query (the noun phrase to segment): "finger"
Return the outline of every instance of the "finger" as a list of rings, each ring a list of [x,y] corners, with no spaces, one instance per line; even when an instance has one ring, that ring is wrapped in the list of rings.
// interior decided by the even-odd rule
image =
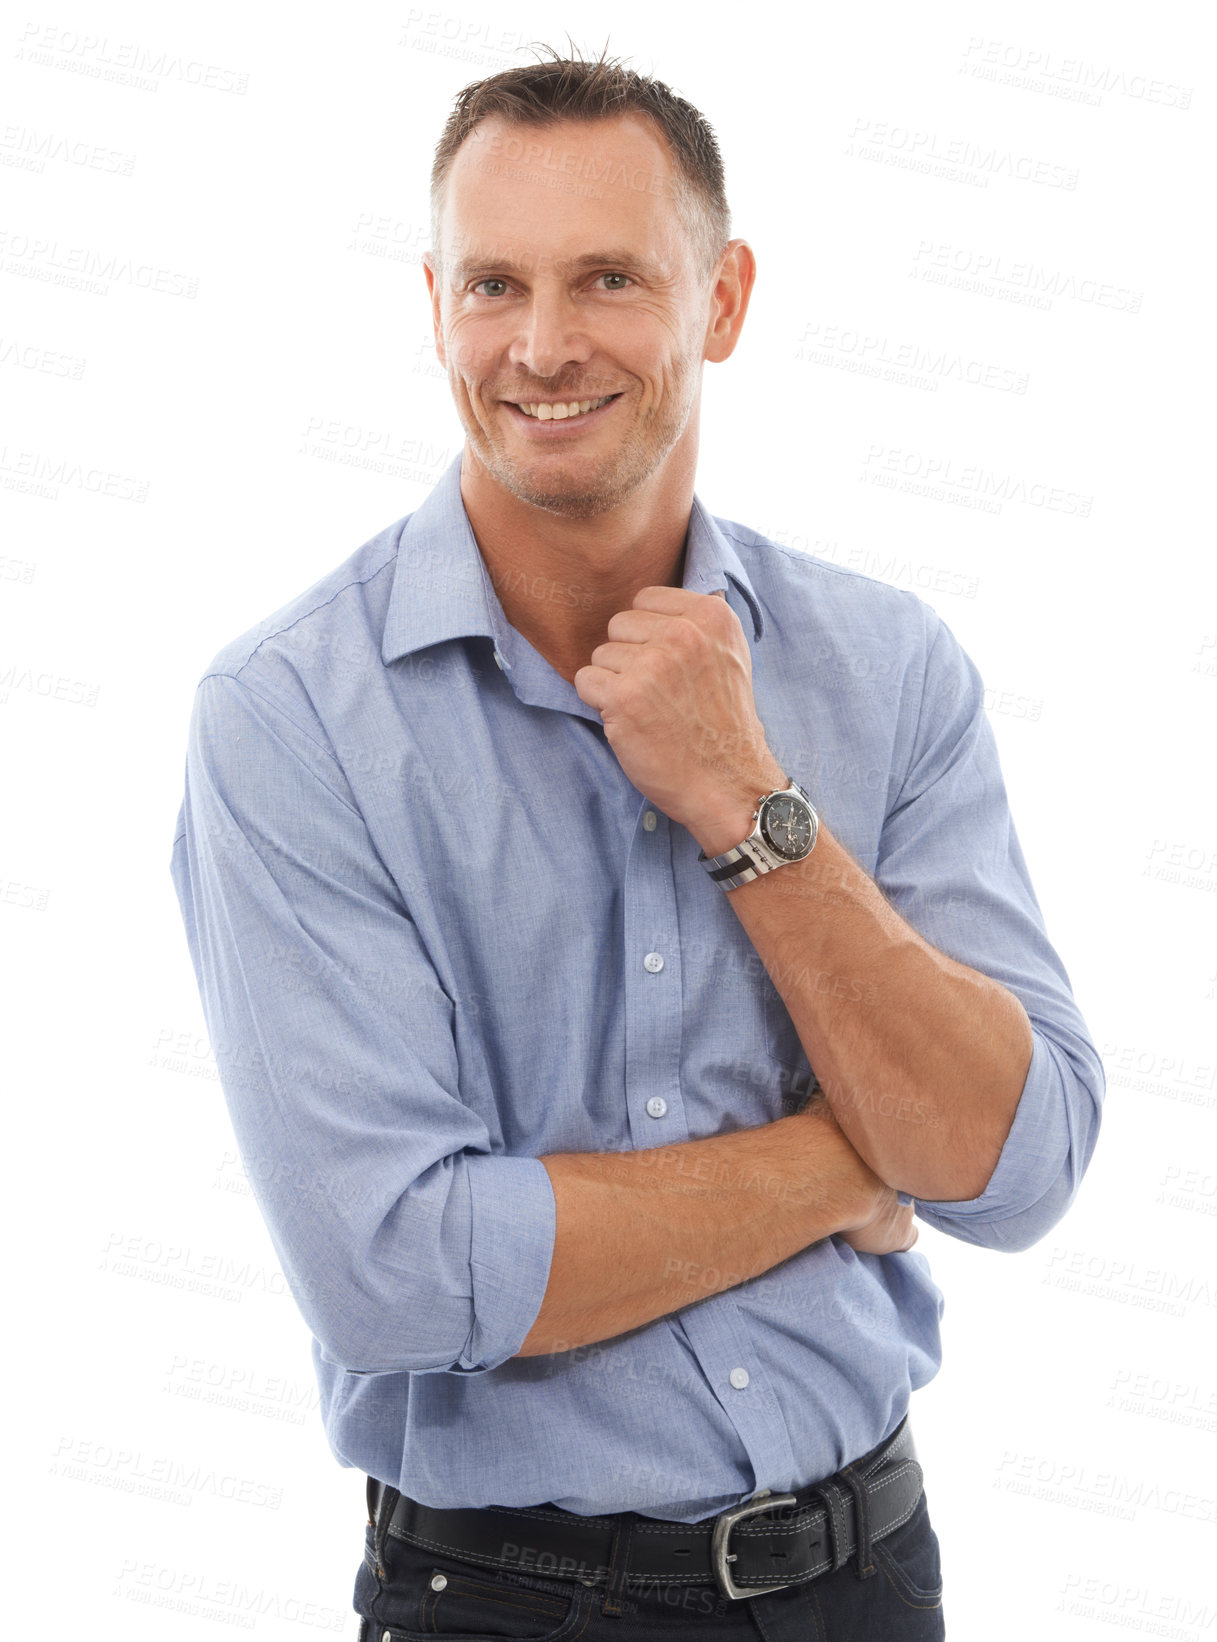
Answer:
[[[610,673],[618,677],[638,662],[643,647],[637,644],[614,641],[605,641],[596,647],[591,654],[591,664],[605,672]]]
[[[710,597],[685,588],[660,585],[642,587],[634,596],[632,607],[669,614],[691,614],[700,602]]]
[[[573,677],[573,684],[580,699],[599,712],[603,712],[618,675],[607,669],[591,663],[578,669]]]
[[[671,614],[639,609],[617,611],[609,620],[605,629],[609,639],[640,643],[656,639],[663,633],[671,619]]]

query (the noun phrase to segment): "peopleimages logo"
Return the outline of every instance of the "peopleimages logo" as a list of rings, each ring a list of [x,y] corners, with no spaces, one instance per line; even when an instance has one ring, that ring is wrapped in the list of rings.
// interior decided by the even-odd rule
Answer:
[[[212,1570],[187,1569],[126,1558],[120,1567],[112,1596],[146,1606],[188,1614],[194,1618],[247,1630],[255,1628],[259,1619],[267,1617],[336,1633],[346,1631],[350,1611],[218,1575]]]
[[[57,1477],[113,1488],[117,1491],[161,1497],[160,1491],[169,1491],[172,1503],[188,1505],[199,1495],[221,1498],[231,1502],[278,1510],[282,1502],[282,1489],[264,1482],[221,1472],[168,1455],[146,1455],[139,1449],[65,1435],[58,1440],[51,1457],[51,1473]]]
[[[145,46],[133,41],[112,39],[109,35],[29,21],[20,35],[15,56],[20,60],[83,74],[89,77],[128,83],[140,82],[144,88],[155,90],[167,78],[200,88],[244,95],[248,86],[248,74]]]
[[[673,185],[665,174],[627,165],[611,155],[600,155],[559,148],[549,141],[498,132],[479,139],[475,130],[471,140],[480,141],[484,155],[576,183],[594,184],[601,188],[621,188],[634,193],[665,196]]]
[[[62,247],[57,240],[0,228],[0,257],[8,259],[7,272],[49,283],[87,290],[94,294],[107,294],[109,282],[123,282],[130,286],[166,295],[196,299],[198,290],[198,277],[117,255],[104,253],[83,245]]]
[[[1006,501],[1086,519],[1090,514],[1094,496],[1040,482],[1030,481],[1019,475],[991,470],[980,464],[956,462],[955,458],[872,444],[864,457],[861,478],[870,483],[939,500],[955,500],[967,495],[969,504],[996,513]]]
[[[1080,176],[1077,169],[981,141],[888,121],[857,117],[845,151],[847,156],[879,161],[956,180],[970,181],[983,188],[993,176],[1068,191],[1075,191]]]
[[[843,366],[884,380],[925,387],[934,392],[942,381],[1025,395],[1029,380],[1028,374],[1011,367],[969,357],[940,346],[900,340],[855,327],[813,322],[807,323],[793,358],[797,361]]]
[[[919,240],[910,272],[918,279],[956,289],[1028,303],[1048,311],[1056,298],[1134,315],[1140,313],[1144,291],[1085,273],[1039,264],[1033,261],[944,241]]]
[[[1194,88],[1138,72],[1130,72],[1080,57],[971,35],[964,50],[959,70],[972,76],[1098,105],[1104,93],[1112,91],[1127,98],[1182,110],[1189,109]]]

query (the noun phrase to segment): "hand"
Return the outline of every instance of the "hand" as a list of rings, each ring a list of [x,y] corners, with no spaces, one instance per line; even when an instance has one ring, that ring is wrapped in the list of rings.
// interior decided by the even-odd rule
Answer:
[[[710,856],[734,845],[750,831],[757,797],[785,784],[785,775],[769,749],[755,708],[748,643],[738,618],[723,597],[666,586],[640,588],[630,609],[614,613],[607,626],[607,640],[593,650],[590,664],[578,669],[573,682],[579,697],[600,712],[608,740],[631,783],[672,820],[686,826]]]
[[[900,1204],[896,1190],[882,1183],[875,1208],[870,1218],[861,1225],[849,1230],[836,1233],[839,1238],[861,1253],[882,1254],[908,1251],[915,1243],[919,1234],[914,1219],[913,1206]]]
[[[912,1205],[900,1205],[896,1189],[889,1186],[867,1165],[846,1137],[826,1097],[817,1082],[808,1101],[796,1116],[800,1122],[811,1123],[826,1129],[839,1143],[843,1179],[848,1182],[850,1202],[858,1206],[833,1234],[861,1253],[883,1254],[909,1251],[919,1236]],[[817,1147],[822,1146],[822,1137],[818,1136]]]

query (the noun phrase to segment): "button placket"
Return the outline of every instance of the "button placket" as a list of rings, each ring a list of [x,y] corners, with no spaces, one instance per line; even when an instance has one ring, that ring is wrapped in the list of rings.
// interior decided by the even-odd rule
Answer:
[[[680,1314],[680,1324],[692,1349],[747,1452],[759,1484],[774,1487],[773,1479],[786,1479],[799,1473],[787,1426],[759,1363],[755,1360],[733,1291],[728,1290],[710,1296]],[[751,1369],[743,1365],[751,1359]]]
[[[689,1138],[679,1080],[683,995],[670,835],[665,818],[643,799],[637,810],[623,884],[625,963],[624,989],[626,1098],[631,1137],[640,1149]]]

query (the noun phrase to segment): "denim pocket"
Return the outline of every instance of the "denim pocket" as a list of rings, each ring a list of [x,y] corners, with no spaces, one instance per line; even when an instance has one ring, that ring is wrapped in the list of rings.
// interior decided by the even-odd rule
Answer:
[[[898,1596],[910,1606],[926,1608],[941,1607],[943,1589],[939,1541],[930,1520],[924,1487],[910,1518],[872,1546],[874,1560]]]
[[[584,1603],[579,1600],[583,1589],[572,1586],[565,1594],[555,1594],[552,1588],[538,1590],[533,1581],[502,1571],[475,1575],[454,1573],[435,1567],[419,1613],[426,1636],[475,1636],[479,1638],[513,1639],[517,1642],[556,1642],[582,1626]],[[445,1580],[441,1590],[433,1589],[437,1579]]]
[[[356,1588],[355,1609],[369,1620],[367,1633],[372,1642],[420,1642],[423,1638],[445,1636],[478,1642],[559,1642],[583,1629],[593,1591],[577,1583],[518,1574],[510,1570],[483,1569],[390,1535],[385,1548],[386,1578],[376,1577],[371,1556],[366,1553]]]

